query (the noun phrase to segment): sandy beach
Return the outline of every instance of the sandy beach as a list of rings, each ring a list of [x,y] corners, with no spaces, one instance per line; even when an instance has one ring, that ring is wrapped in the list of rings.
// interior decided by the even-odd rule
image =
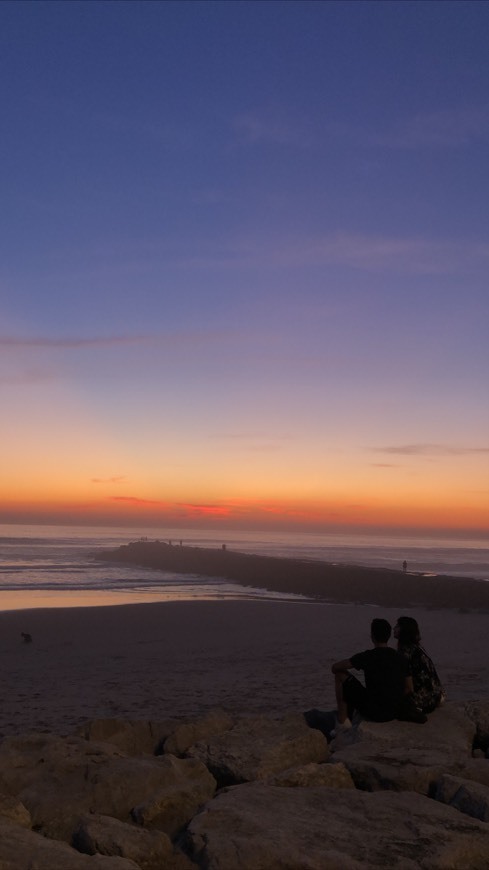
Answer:
[[[62,609],[46,609],[0,612],[2,666],[0,679],[1,705],[0,735],[43,729],[65,734],[92,718],[163,719],[198,715],[217,706],[236,714],[278,714],[317,707],[325,710],[334,708],[331,663],[369,646],[369,623],[374,616],[383,616],[393,623],[400,613],[408,612],[419,620],[425,646],[435,661],[450,698],[465,699],[486,697],[489,683],[489,638],[487,614],[449,608],[391,608],[362,604],[330,604],[318,602],[205,601]],[[33,643],[22,643],[20,632],[30,632]]]

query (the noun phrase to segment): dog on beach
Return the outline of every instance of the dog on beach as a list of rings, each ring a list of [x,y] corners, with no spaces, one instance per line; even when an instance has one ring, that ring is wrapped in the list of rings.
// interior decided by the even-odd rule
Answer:
[[[23,632],[21,632],[21,636],[23,640],[23,643],[30,643],[32,642],[32,638],[31,634]]]

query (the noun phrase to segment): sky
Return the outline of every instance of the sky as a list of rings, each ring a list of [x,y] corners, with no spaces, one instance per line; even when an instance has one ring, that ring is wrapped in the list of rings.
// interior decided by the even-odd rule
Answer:
[[[1,400],[0,521],[327,531],[385,529],[478,533],[489,528],[489,240],[489,63],[487,55],[489,4],[480,2],[233,0],[195,2],[53,2],[4,2],[0,3],[0,223],[0,396]]]

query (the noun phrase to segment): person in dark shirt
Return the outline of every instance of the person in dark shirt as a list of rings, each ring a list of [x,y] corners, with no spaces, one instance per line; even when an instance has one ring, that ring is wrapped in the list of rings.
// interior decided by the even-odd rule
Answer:
[[[379,722],[389,721],[396,718],[402,707],[404,697],[409,690],[408,669],[405,659],[394,649],[388,646],[391,633],[391,625],[384,619],[374,619],[371,624],[371,636],[373,647],[333,664],[332,671],[335,676],[335,687],[337,703],[337,731],[351,727],[351,716],[354,710],[358,711],[364,718]],[[364,671],[365,686],[349,672],[351,668]]]

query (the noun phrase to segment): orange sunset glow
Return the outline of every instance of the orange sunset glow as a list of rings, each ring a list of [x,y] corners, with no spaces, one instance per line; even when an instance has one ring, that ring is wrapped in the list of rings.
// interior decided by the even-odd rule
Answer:
[[[6,523],[39,522],[303,530],[405,529],[478,532],[489,529],[489,407],[487,191],[488,83],[483,4],[303,3],[178,3],[3,4],[6,67],[10,72],[3,99],[2,204],[6,220],[0,276],[0,378],[2,425],[0,519]],[[460,33],[470,34],[468,55]]]

